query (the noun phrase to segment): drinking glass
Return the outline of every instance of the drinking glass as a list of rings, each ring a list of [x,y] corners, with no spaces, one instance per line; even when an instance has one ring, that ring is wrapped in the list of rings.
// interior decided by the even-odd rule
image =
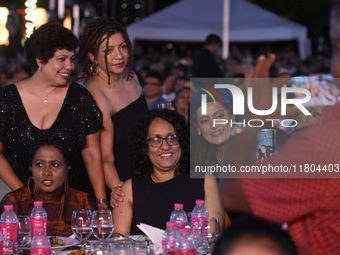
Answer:
[[[111,246],[111,244],[109,243],[99,242],[101,243],[91,243],[90,245],[90,249],[89,254],[92,255],[109,255],[113,254]]]
[[[72,218],[71,225],[72,230],[81,243],[82,247],[82,249],[86,250],[86,243],[87,239],[91,236],[92,230],[90,226],[91,222],[91,211],[86,209],[81,209],[83,210],[74,210],[72,214]]]
[[[155,104],[153,108],[154,109],[167,109],[171,110],[172,108],[172,103],[165,103],[161,104]]]
[[[132,242],[132,246],[133,254],[136,255],[144,255],[148,254],[148,245],[146,241],[139,241],[135,240],[137,241]]]
[[[206,227],[206,231],[208,243],[208,248],[209,252],[212,252],[214,246],[216,241],[220,235],[221,233],[220,227],[220,223],[218,218],[209,218],[208,224]]]
[[[21,255],[23,253],[25,245],[30,241],[31,237],[31,236],[30,217],[26,216],[18,216],[18,247],[20,251]]]
[[[129,240],[117,240],[112,243],[113,250],[113,254],[118,255],[128,255],[133,254],[132,245],[133,241]]]
[[[92,231],[96,238],[100,241],[104,241],[109,238],[110,238],[113,232],[114,228],[112,213],[110,210],[95,210],[92,214],[91,225]]]

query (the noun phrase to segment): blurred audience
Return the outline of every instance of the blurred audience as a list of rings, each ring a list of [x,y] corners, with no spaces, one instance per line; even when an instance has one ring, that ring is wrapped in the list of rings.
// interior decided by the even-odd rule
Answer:
[[[162,84],[162,97],[168,102],[172,102],[174,101],[176,97],[176,93],[174,90],[175,80],[175,76],[172,74],[168,74],[164,79],[164,80]]]
[[[205,41],[204,46],[198,54],[193,58],[192,73],[192,77],[198,78],[200,77],[207,78],[212,77],[210,78],[222,77],[224,76],[217,62],[216,56],[221,48],[222,44],[222,40],[217,34],[211,34],[207,36]]]
[[[186,87],[181,88],[176,94],[176,98],[174,102],[174,106],[177,112],[186,118],[188,118],[187,113],[190,101],[190,88]]]
[[[145,83],[143,87],[143,93],[145,97],[148,107],[149,110],[151,110],[156,106],[159,104],[165,104],[170,103],[162,97],[162,81],[161,77],[159,73],[155,71],[149,71],[146,78]]]

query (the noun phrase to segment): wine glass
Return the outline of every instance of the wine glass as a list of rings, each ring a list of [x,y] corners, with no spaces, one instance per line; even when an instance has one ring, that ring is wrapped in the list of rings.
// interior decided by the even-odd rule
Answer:
[[[209,252],[213,252],[212,251],[216,241],[221,234],[220,225],[219,219],[211,217],[210,219],[209,217],[208,225],[204,228],[206,228],[206,232],[208,243],[208,248]]]
[[[30,240],[30,218],[27,216],[18,216],[18,229],[17,233],[18,247],[22,255],[24,247]]]
[[[91,224],[92,231],[95,236],[99,241],[103,241],[110,237],[112,235],[114,228],[112,213],[110,210],[95,210],[92,215]]]
[[[81,210],[74,210],[72,214],[72,218],[71,225],[72,230],[81,243],[82,247],[82,249],[86,250],[86,243],[87,239],[91,236],[92,230],[90,226],[91,222],[91,211],[87,209],[83,209]]]

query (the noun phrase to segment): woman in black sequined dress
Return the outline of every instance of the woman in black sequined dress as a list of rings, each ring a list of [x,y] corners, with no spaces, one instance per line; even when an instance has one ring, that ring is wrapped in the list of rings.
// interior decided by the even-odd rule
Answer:
[[[34,73],[32,77],[17,83],[6,86],[1,92],[0,97],[0,178],[13,190],[19,188],[26,184],[30,174],[28,167],[28,153],[35,140],[42,139],[47,136],[55,136],[62,139],[69,145],[69,149],[72,153],[72,168],[68,176],[70,187],[87,192],[90,190],[89,179],[97,199],[106,199],[104,177],[100,155],[99,132],[102,128],[102,114],[92,97],[84,87],[69,80],[71,73],[75,67],[74,63],[75,51],[78,46],[78,40],[73,33],[58,23],[49,22],[43,25],[37,29],[25,43],[25,52],[29,63]],[[104,208],[107,204],[98,204]]]

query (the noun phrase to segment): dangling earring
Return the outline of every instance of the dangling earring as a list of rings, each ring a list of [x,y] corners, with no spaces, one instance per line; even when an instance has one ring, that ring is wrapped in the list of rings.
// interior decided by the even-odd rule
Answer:
[[[90,70],[93,75],[99,75],[99,73],[101,70],[101,68],[97,65],[96,65],[94,61],[93,63],[90,67]]]
[[[39,68],[40,72],[42,70],[42,66],[39,66],[38,70]]]
[[[27,184],[28,192],[29,190],[30,194],[34,194],[36,189],[35,183],[34,182],[34,178],[33,180],[32,175],[28,180],[28,186]],[[33,191],[31,190],[32,188],[31,186],[33,185]],[[33,183],[30,182],[33,181]]]
[[[201,132],[199,131],[198,130],[198,135],[201,136]]]
[[[67,177],[66,180],[64,184],[65,194],[66,195],[68,195],[69,191],[69,185]]]

